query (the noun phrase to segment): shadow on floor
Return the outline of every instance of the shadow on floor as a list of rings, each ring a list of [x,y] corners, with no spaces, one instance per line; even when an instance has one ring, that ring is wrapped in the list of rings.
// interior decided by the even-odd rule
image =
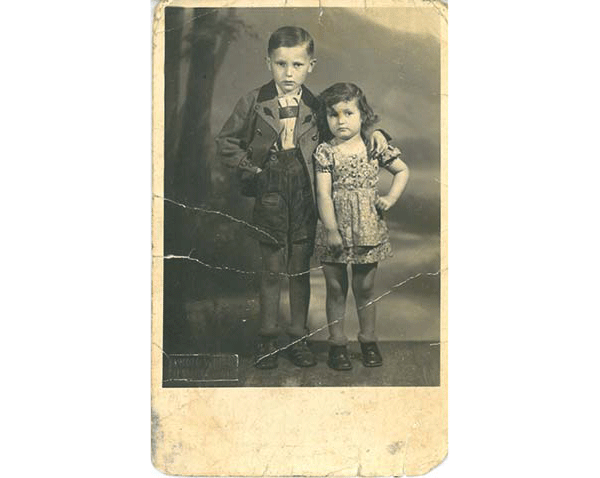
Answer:
[[[384,362],[383,367],[367,368],[362,365],[359,343],[355,342],[348,344],[353,366],[351,371],[338,372],[330,369],[326,363],[328,346],[326,342],[312,342],[311,347],[319,363],[314,367],[304,369],[296,367],[291,363],[284,352],[279,355],[278,368],[271,370],[261,370],[254,368],[251,356],[231,354],[196,354],[164,355],[163,370],[163,388],[221,387],[308,387],[321,386],[325,387],[380,386],[399,386],[422,387],[440,386],[440,343],[418,342],[383,341],[379,343]]]

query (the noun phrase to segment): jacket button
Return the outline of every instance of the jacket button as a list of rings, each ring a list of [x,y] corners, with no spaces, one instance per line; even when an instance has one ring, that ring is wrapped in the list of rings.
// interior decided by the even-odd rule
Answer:
[[[253,150],[253,148],[252,147],[248,147],[247,149],[247,153],[250,154],[252,154]]]
[[[277,160],[277,156],[275,155],[271,155],[270,158],[271,161],[275,161]]]
[[[256,132],[255,133],[260,136],[262,135],[262,131],[260,129],[256,129]]]
[[[316,135],[312,136],[312,140],[315,141],[317,141],[318,137],[318,134],[314,134]]]

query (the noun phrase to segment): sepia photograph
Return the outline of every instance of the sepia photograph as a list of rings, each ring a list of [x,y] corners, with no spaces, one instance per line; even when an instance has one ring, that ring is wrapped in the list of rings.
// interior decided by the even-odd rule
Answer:
[[[153,28],[153,134],[152,453],[154,466],[168,474],[246,476],[382,476],[424,473],[441,462],[447,453],[447,229],[446,109],[447,11],[442,2],[382,1],[369,5],[349,0],[326,6],[309,0],[290,4],[180,0],[164,0],[156,9]]]
[[[448,64],[448,0],[157,0],[119,3],[117,7],[65,0],[52,2],[7,2],[3,108],[5,120],[5,231],[4,363],[7,450],[3,476],[43,476],[55,468],[64,476],[365,477],[416,476],[473,477],[594,475],[600,397],[595,386],[598,328],[595,316],[599,264],[597,222],[591,220],[597,201],[596,125],[599,102],[596,61],[598,1],[572,4],[520,2],[518,10],[493,2],[458,2],[452,5],[452,61]],[[448,233],[452,234],[452,288],[448,284]],[[565,377],[578,388],[557,384]]]
[[[163,376],[163,387],[397,386],[440,386],[440,111],[440,32],[422,30],[423,10],[416,8],[196,8],[169,7],[165,9],[164,62],[164,131]]]

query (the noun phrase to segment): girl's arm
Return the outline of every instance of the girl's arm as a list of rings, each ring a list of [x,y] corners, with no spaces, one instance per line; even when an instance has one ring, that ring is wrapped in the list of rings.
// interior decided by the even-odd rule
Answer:
[[[409,177],[409,170],[406,164],[401,159],[395,158],[390,164],[386,165],[386,169],[394,176],[390,190],[387,195],[378,197],[376,202],[376,206],[379,210],[386,211],[392,207],[398,200],[404,190]]]
[[[327,172],[316,172],[317,201],[320,218],[326,230],[327,234],[326,238],[328,247],[332,248],[334,252],[341,252],[343,245],[342,237],[339,232],[331,193],[332,183],[331,173]]]

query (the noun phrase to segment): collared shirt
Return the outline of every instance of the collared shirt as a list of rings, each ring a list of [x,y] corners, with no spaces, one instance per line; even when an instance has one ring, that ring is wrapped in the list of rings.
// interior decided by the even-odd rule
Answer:
[[[291,117],[289,118],[279,119],[282,127],[280,131],[280,142],[282,150],[291,149],[295,148],[294,139],[294,133],[296,122],[296,117]],[[276,85],[278,96],[279,108],[291,107],[298,107],[302,93],[302,87],[299,87],[296,91],[286,94],[282,92],[278,85]]]

